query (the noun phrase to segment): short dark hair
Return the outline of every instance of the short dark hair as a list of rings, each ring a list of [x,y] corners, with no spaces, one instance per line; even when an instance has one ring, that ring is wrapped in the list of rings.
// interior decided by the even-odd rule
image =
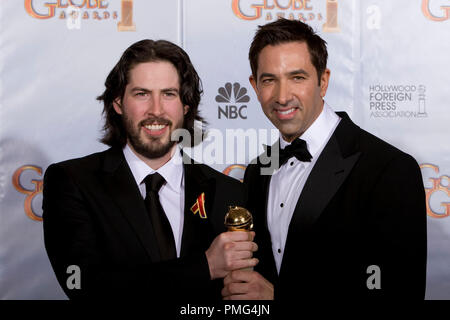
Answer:
[[[191,145],[194,145],[194,120],[205,122],[199,114],[198,108],[203,91],[201,81],[186,52],[178,46],[166,40],[159,40],[155,41],[146,39],[135,43],[125,50],[119,61],[110,72],[105,82],[105,90],[102,95],[98,96],[96,100],[103,101],[104,105],[103,114],[105,118],[105,123],[103,127],[104,134],[100,141],[110,146],[124,147],[127,141],[127,136],[122,117],[114,109],[113,103],[118,97],[122,101],[125,93],[125,89],[129,81],[130,70],[138,64],[147,62],[164,61],[170,62],[176,69],[178,73],[180,84],[180,98],[183,105],[188,105],[189,109],[187,113],[184,117],[184,123],[183,128],[188,130],[191,136]]]
[[[280,19],[262,26],[259,26],[251,44],[249,52],[249,59],[253,77],[254,77],[256,81],[257,74],[259,53],[267,46],[271,45],[273,46],[289,42],[305,42],[307,45],[311,60],[312,63],[315,68],[318,75],[319,85],[321,76],[326,69],[328,56],[326,44],[326,41],[316,34],[310,26],[298,20],[291,20],[280,18]]]

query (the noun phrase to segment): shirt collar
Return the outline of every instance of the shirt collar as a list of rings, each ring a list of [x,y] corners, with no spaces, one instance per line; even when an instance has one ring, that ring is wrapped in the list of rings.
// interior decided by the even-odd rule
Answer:
[[[318,117],[304,133],[299,137],[306,141],[308,150],[314,159],[315,158],[330,135],[334,129],[336,124],[339,120],[339,118],[336,114],[326,102],[324,102],[324,106],[321,112]],[[280,148],[283,149],[291,143],[284,140],[280,133]]]
[[[181,153],[178,145],[172,150],[173,154],[170,160],[161,167],[159,169],[155,170],[150,167],[135,154],[131,149],[127,143],[123,150],[124,155],[127,162],[131,170],[137,185],[141,184],[146,176],[153,173],[158,172],[166,181],[169,188],[176,192],[180,192],[183,180],[183,173],[184,173]]]

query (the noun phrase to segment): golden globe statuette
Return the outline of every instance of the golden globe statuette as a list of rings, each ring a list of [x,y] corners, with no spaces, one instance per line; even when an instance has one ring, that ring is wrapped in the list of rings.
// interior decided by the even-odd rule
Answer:
[[[228,231],[244,231],[249,232],[253,230],[253,218],[250,212],[246,209],[242,207],[236,206],[229,206],[229,210],[225,216],[225,221],[224,223]],[[241,269],[251,271],[254,269],[251,267],[247,268]]]
[[[327,20],[325,24],[323,26],[323,31],[326,32],[340,32],[340,28],[338,24],[338,1],[336,0],[327,0],[326,7],[326,12]]]
[[[121,20],[118,24],[118,31],[135,31],[136,29],[135,25],[133,21],[133,0],[122,0],[121,3]]]

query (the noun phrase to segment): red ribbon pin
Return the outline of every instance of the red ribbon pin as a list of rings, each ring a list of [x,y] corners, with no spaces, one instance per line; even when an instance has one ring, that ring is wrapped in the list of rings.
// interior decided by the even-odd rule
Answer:
[[[200,216],[202,219],[206,219],[207,217],[204,202],[205,204],[205,194],[203,193],[200,195],[199,195],[197,199],[195,204],[191,207],[191,211],[195,214],[198,212]]]

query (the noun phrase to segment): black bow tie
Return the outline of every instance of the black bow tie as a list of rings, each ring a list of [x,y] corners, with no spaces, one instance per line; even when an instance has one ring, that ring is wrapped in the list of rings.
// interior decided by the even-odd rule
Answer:
[[[310,153],[307,148],[306,141],[305,141],[301,139],[297,138],[291,144],[287,146],[283,149],[280,149],[279,156],[279,164],[280,168],[284,163],[286,163],[288,159],[294,156],[300,161],[306,162],[310,162],[312,158],[311,154]]]

